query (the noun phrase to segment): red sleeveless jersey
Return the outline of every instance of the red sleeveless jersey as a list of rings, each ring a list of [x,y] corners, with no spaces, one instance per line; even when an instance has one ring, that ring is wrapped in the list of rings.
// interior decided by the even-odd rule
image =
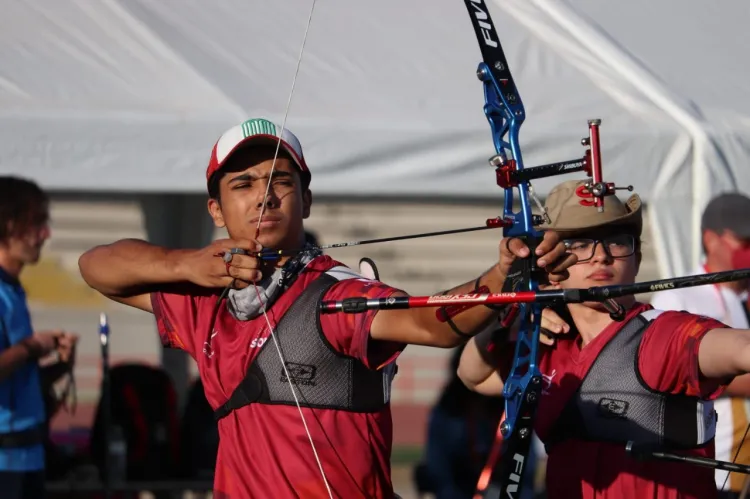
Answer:
[[[574,498],[583,499],[647,498],[658,499],[703,499],[717,496],[713,469],[661,461],[638,461],[626,453],[624,444],[603,443],[570,439],[552,446],[549,450],[546,475],[547,495],[550,499]],[[709,400],[718,397],[725,387],[716,383],[708,383],[699,376],[698,349],[700,340],[708,330],[727,327],[715,320],[682,312],[669,311],[659,314],[644,332],[639,350],[638,369],[643,380],[649,388],[661,392],[699,396]],[[543,376],[543,392],[537,414],[535,429],[542,441],[551,430],[564,407],[576,391],[602,349],[632,317],[652,308],[649,304],[638,304],[629,310],[624,322],[613,322],[585,347],[581,347],[580,336],[559,336],[554,347],[542,346],[539,365]],[[693,455],[713,458],[714,450],[712,442],[699,450],[689,451]]]
[[[329,497],[297,406],[250,404],[219,421],[220,443],[218,453],[213,497],[219,499],[274,498],[325,498]],[[204,351],[211,315],[219,294],[193,288],[193,292],[152,293],[152,303],[163,345],[184,350],[196,359],[208,402],[214,409],[226,401],[243,378],[250,364],[265,343],[273,341],[266,320],[262,315],[250,321],[237,321],[222,305],[211,334],[211,348]],[[390,465],[392,438],[392,422],[389,404],[378,413],[355,413],[337,410],[301,408],[334,498],[393,498]],[[358,359],[371,368],[377,368],[396,358],[405,345],[370,340],[369,330],[376,311],[357,314],[325,314],[320,316],[321,331],[335,351]],[[304,288],[323,272],[341,264],[325,255],[311,261],[290,288],[280,296],[267,313],[274,327]],[[342,279],[326,292],[325,299],[340,299],[357,296],[373,298],[387,297],[398,290],[379,282],[360,277]]]

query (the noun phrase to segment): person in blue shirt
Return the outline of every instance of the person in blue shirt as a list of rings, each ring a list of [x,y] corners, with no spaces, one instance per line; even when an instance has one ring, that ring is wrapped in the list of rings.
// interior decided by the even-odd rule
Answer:
[[[40,360],[57,353],[58,361],[47,365],[44,369],[47,374],[63,374],[71,371],[77,336],[61,331],[33,332],[25,293],[19,279],[23,266],[36,263],[39,259],[43,244],[50,237],[48,203],[48,196],[33,182],[13,176],[1,176],[0,181],[0,496],[4,499],[37,499],[45,496],[44,473],[45,464],[44,445],[47,424],[41,380],[53,378],[45,375],[39,365]]]

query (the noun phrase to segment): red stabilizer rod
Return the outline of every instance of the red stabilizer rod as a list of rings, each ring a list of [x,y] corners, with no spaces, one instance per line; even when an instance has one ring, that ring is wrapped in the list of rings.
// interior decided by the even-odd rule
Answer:
[[[596,119],[588,120],[590,137],[590,152],[592,184],[595,188],[603,185],[603,177],[601,161],[601,157],[599,129],[602,120]],[[603,196],[606,192],[599,195],[593,192],[595,206],[600,209],[603,208]]]
[[[477,304],[471,303],[470,304],[452,305],[438,308],[436,312],[436,317],[439,322],[445,322],[454,317],[458,314],[466,310],[477,306]],[[474,291],[475,293],[484,294],[490,291],[487,286],[482,286]]]
[[[448,306],[489,304],[498,305],[517,303],[527,303],[537,301],[538,297],[542,297],[546,300],[560,299],[564,294],[546,291],[541,295],[531,291],[523,292],[495,293],[421,296],[413,297],[405,296],[371,299],[364,297],[355,297],[337,301],[323,301],[320,306],[321,313],[333,313],[337,312],[358,313],[368,310],[380,310],[418,308]]]
[[[526,291],[524,292],[496,293],[482,294],[446,295],[441,295],[414,297],[408,297],[408,304],[410,308],[429,307],[444,305],[479,304],[506,304],[528,302],[534,302],[537,298],[537,292]]]

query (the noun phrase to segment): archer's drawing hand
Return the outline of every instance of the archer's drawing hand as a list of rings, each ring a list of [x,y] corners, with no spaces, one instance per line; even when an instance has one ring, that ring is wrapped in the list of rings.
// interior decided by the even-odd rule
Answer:
[[[220,239],[201,249],[189,251],[183,254],[181,264],[185,275],[189,281],[199,286],[210,288],[221,288],[231,286],[236,289],[241,289],[246,287],[251,283],[259,281],[262,277],[261,263],[260,259],[252,256],[237,254],[233,254],[230,262],[225,262],[224,256],[230,254],[231,249],[238,248],[248,251],[258,251],[262,250],[262,245],[255,240],[244,240]]]
[[[577,262],[577,257],[568,252],[558,233],[553,231],[546,231],[535,252],[537,257],[537,265],[545,271],[548,282],[560,282],[570,277],[567,269]],[[498,266],[501,273],[506,277],[510,272],[511,266],[518,258],[525,258],[530,256],[529,249],[522,239],[514,237],[510,237],[501,239],[500,246],[500,256]]]

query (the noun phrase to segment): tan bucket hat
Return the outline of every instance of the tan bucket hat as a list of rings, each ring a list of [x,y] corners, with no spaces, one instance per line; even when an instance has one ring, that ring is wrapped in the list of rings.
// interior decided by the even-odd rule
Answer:
[[[599,227],[613,225],[633,227],[639,237],[642,230],[642,203],[640,197],[636,194],[631,195],[628,200],[624,203],[616,196],[611,195],[604,198],[604,211],[600,213],[593,204],[593,198],[585,188],[586,180],[571,180],[559,184],[549,193],[545,205],[551,223],[540,226],[540,230],[553,230],[564,233],[579,232]]]

